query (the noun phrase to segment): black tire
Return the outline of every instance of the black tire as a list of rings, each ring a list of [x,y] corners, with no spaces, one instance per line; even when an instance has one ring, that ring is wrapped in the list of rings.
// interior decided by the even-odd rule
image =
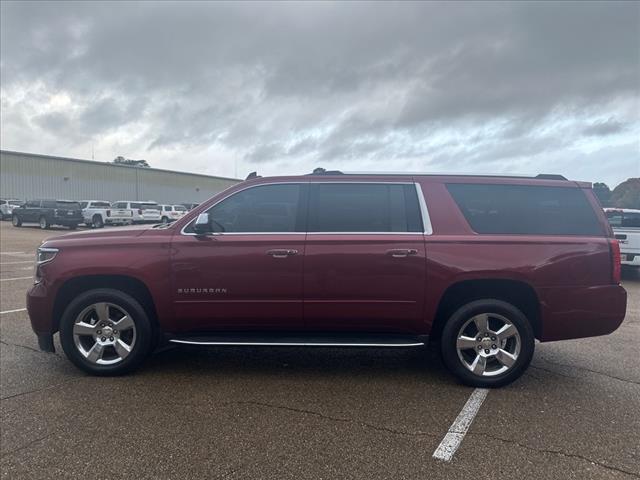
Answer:
[[[103,228],[104,226],[104,222],[101,215],[96,214],[96,215],[93,216],[92,221],[92,226],[95,228]]]
[[[165,216],[164,215],[161,219],[161,223],[164,224],[168,224],[169,222],[169,218]]]
[[[495,299],[483,299],[470,302],[456,310],[444,326],[441,338],[441,352],[443,360],[448,369],[463,383],[472,387],[493,388],[504,386],[514,381],[522,375],[529,365],[533,356],[535,345],[535,336],[529,320],[518,308],[507,302]],[[505,318],[516,328],[520,339],[520,350],[514,363],[507,371],[491,376],[482,376],[475,373],[465,366],[458,353],[457,342],[459,332],[468,321],[480,314],[495,314]],[[463,352],[462,356],[468,354]]]
[[[70,361],[80,369],[90,374],[98,376],[112,376],[125,374],[131,372],[140,366],[150,352],[154,338],[154,332],[150,321],[144,309],[136,299],[119,290],[103,288],[85,291],[72,301],[65,310],[60,321],[60,339],[63,350]],[[102,365],[91,362],[81,354],[75,344],[73,330],[76,318],[86,307],[99,302],[107,302],[122,308],[129,314],[135,326],[136,340],[129,354],[118,363],[110,365]]]
[[[13,215],[12,218],[12,225],[15,227],[20,227],[22,226],[22,222],[20,218],[16,215]]]
[[[50,224],[48,220],[45,216],[41,216],[39,219],[39,225],[41,229],[45,230],[50,228]]]
[[[71,224],[67,227],[71,230],[73,230],[77,229],[78,225],[76,224]]]

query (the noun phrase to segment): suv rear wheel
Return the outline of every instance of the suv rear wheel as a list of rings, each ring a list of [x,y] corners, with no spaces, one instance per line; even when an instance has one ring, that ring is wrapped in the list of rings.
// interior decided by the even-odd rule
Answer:
[[[118,290],[104,288],[92,290],[83,293],[70,303],[63,314],[60,325],[60,338],[63,349],[68,358],[79,368],[91,374],[102,376],[124,374],[137,368],[150,352],[152,341],[152,327],[147,315],[139,302],[132,297]]]
[[[447,322],[443,330],[441,341],[441,349],[444,362],[450,371],[466,384],[475,387],[500,387],[512,382],[522,375],[530,363],[534,352],[534,334],[531,326],[525,315],[512,304],[497,299],[485,299],[471,302],[458,309]]]
[[[49,229],[50,225],[50,224],[45,216],[41,216],[39,220],[39,225],[41,229]]]
[[[96,215],[93,216],[92,221],[92,227],[95,228],[102,228],[104,227],[104,223],[101,215],[96,214]]]

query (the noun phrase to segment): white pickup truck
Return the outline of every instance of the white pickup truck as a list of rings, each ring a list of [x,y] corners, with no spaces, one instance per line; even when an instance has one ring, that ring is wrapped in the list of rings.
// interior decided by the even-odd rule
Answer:
[[[137,224],[140,223],[160,223],[161,217],[160,206],[154,201],[119,201],[112,204],[112,208],[122,209],[126,209],[132,212],[132,216],[131,223]]]
[[[160,205],[161,211],[161,223],[169,223],[179,219],[183,217],[187,212],[187,208],[183,205],[168,205]]]
[[[132,223],[132,211],[129,209],[122,209],[112,208],[111,204],[107,201],[95,200],[86,200],[80,202],[81,207],[85,224],[90,227],[97,228],[101,228],[105,225],[123,225]]]
[[[626,265],[640,267],[640,210],[634,209],[605,208],[606,215],[614,232],[615,238],[619,241],[621,253],[621,264]]]

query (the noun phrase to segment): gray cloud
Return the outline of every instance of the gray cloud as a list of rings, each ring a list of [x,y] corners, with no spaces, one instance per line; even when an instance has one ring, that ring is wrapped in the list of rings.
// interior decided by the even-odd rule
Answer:
[[[320,162],[334,168],[425,169],[487,171],[529,169],[534,161],[542,168],[553,157],[610,148],[633,153],[640,130],[640,4],[631,2],[477,3],[218,3],[196,2],[120,3],[76,2],[2,2],[0,44],[3,109],[2,120],[3,147],[73,155],[94,144],[107,160],[119,154],[147,159],[163,167],[180,158],[180,168],[228,174],[231,163],[257,164],[268,173],[309,171]],[[66,95],[69,101],[49,100],[55,95]],[[583,175],[585,166],[565,173]],[[640,162],[636,148],[633,161]]]
[[[613,118],[606,119],[608,120],[596,122],[590,125],[583,129],[583,134],[587,136],[606,136],[619,133],[624,131],[627,126],[621,122]]]

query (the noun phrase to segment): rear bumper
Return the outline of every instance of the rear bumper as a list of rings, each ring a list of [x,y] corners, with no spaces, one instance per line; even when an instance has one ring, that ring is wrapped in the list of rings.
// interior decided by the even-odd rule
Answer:
[[[77,225],[81,223],[84,223],[84,218],[80,217],[54,217],[51,221],[52,224],[57,225],[69,226],[72,225]]]
[[[107,224],[112,224],[129,223],[133,223],[133,221],[131,217],[105,217],[103,221]]]
[[[621,255],[621,265],[636,266],[640,266],[640,252],[636,253],[637,252],[622,252]]]
[[[541,288],[539,292],[541,303],[541,341],[552,341],[604,335],[612,333],[621,325],[626,313],[627,293],[621,285],[606,285],[589,287]]]

